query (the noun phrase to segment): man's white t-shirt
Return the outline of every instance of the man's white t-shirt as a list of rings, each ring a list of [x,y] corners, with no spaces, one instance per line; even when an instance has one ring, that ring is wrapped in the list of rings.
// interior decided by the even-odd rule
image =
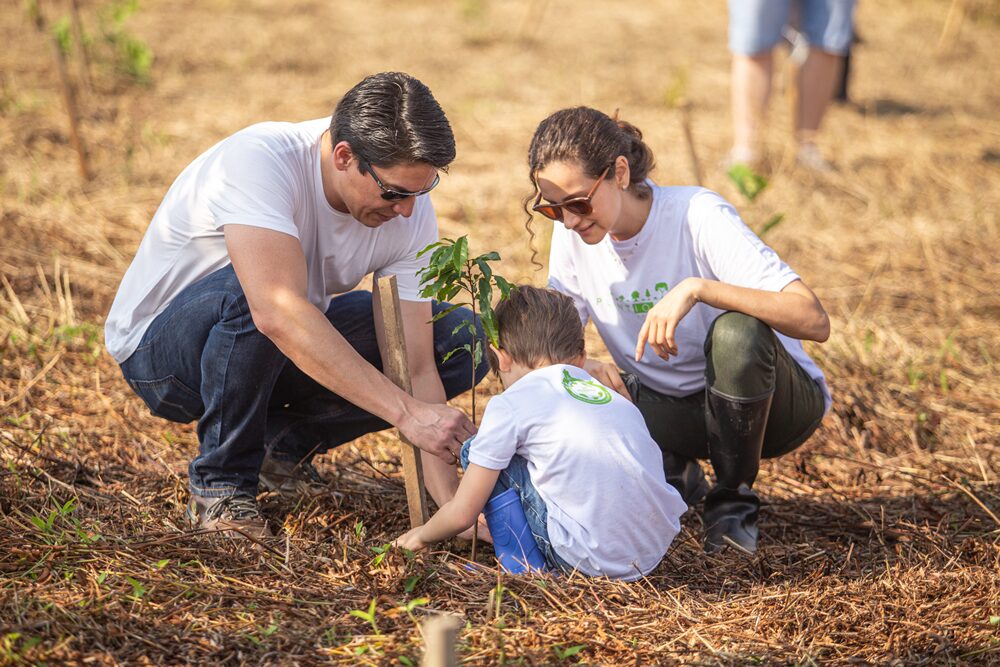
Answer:
[[[547,507],[547,529],[553,548],[563,560],[588,575],[635,580],[657,566],[680,529],[679,518],[687,509],[676,490],[664,480],[660,448],[651,438],[640,412],[631,402],[600,384],[579,367],[560,364],[533,370],[488,403],[477,435],[470,446],[469,462],[493,470],[504,470],[515,453],[526,459],[530,480]]]
[[[634,360],[635,345],[646,314],[668,291],[687,277],[700,277],[748,288],[777,292],[800,277],[746,226],[733,207],[716,193],[699,187],[662,187],[651,184],[653,200],[648,219],[636,237],[618,243],[608,235],[599,244],[587,245],[578,234],[554,222],[550,259],[549,286],[573,298],[584,324],[592,320],[619,368],[636,374],[645,385],[663,394],[680,397],[697,392],[705,387],[704,341],[711,324],[723,311],[700,302],[678,324],[675,336],[679,354],[665,362],[648,345],[639,363]],[[832,401],[822,372],[804,351],[802,341],[774,332],[788,353],[823,390],[827,411]]]
[[[418,197],[410,218],[396,217],[374,229],[331,207],[322,190],[320,155],[321,136],[331,122],[327,118],[297,123],[267,122],[247,127],[210,148],[187,167],[174,182],[157,211],[120,286],[106,322],[105,334],[107,349],[119,363],[132,355],[149,325],[184,288],[230,263],[223,232],[227,223],[265,228],[298,238],[304,252],[308,274],[307,299],[325,312],[333,295],[351,291],[367,274],[396,275],[401,299],[421,302],[417,272],[426,265],[426,258],[416,259],[417,252],[438,239],[437,220],[428,195]]]

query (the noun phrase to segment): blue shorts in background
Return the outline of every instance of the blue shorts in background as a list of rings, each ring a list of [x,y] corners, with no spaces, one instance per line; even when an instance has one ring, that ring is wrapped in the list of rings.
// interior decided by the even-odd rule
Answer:
[[[728,0],[729,16],[729,48],[736,55],[755,55],[769,51],[780,42],[783,26],[790,24],[802,32],[811,46],[836,55],[846,55],[853,36],[853,14],[857,0]]]

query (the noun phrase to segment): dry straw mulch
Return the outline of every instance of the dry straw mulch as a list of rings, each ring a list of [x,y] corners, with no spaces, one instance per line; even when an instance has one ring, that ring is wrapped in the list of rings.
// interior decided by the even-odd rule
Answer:
[[[722,0],[692,13],[686,3],[461,2],[461,3],[145,3],[126,27],[150,44],[157,58],[149,86],[135,86],[96,60],[94,90],[80,97],[96,180],[81,186],[76,179],[49,49],[18,10],[1,12],[0,118],[0,544],[0,664],[289,663],[396,664],[418,661],[424,645],[418,626],[429,614],[455,613],[467,620],[457,649],[467,664],[1000,663],[1000,299],[996,249],[1000,243],[1000,93],[995,84],[1000,26],[990,4],[975,1],[950,53],[932,54],[949,1],[861,3],[852,106],[833,108],[821,141],[841,170],[825,177],[795,171],[780,135],[788,117],[778,95],[772,108],[771,187],[752,205],[742,201],[715,166],[728,144],[727,67]],[[537,120],[560,105],[585,103],[622,114],[642,127],[659,160],[658,182],[688,182],[691,174],[676,113],[663,104],[668,91],[685,86],[708,185],[731,198],[754,228],[778,212],[787,216],[766,238],[819,294],[833,318],[831,341],[809,347],[829,377],[837,403],[819,431],[801,451],[764,464],[757,486],[765,500],[760,553],[704,556],[697,512],[687,514],[681,536],[653,575],[631,584],[572,577],[508,577],[491,568],[488,546],[477,558],[486,570],[468,571],[469,545],[456,543],[414,558],[375,551],[403,531],[406,517],[395,439],[388,433],[366,437],[321,460],[330,493],[294,504],[263,498],[282,536],[263,553],[187,531],[182,525],[187,463],[197,450],[193,429],[151,418],[101,347],[103,316],[150,216],[172,178],[200,151],[250,121],[323,116],[340,93],[370,70],[409,69],[432,85],[455,125],[461,155],[435,197],[444,234],[470,233],[475,249],[500,249],[508,278],[534,281],[517,202],[525,193],[524,150]],[[80,1],[87,25],[96,26],[102,1]],[[54,16],[64,5],[43,3]]]

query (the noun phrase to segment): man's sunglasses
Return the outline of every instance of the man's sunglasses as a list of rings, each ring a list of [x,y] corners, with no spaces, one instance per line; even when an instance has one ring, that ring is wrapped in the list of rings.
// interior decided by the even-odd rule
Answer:
[[[541,204],[541,191],[539,193],[531,209],[552,220],[563,221],[563,208],[578,216],[587,216],[593,211],[591,200],[599,185],[605,178],[610,168],[610,164],[600,175],[586,196],[571,198],[556,204]]]
[[[440,180],[440,174],[436,173],[434,180],[430,186],[425,189],[411,192],[395,190],[386,186],[376,173],[369,162],[358,156],[359,167],[370,175],[382,191],[381,196],[385,201],[399,201],[410,197],[414,197],[426,194],[436,187]]]

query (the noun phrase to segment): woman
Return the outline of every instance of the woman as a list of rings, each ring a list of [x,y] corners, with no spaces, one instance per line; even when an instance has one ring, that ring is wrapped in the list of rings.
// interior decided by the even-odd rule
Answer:
[[[816,296],[789,267],[744,224],[733,207],[715,193],[698,187],[659,187],[647,179],[654,158],[637,128],[590,108],[580,107],[555,112],[538,126],[529,149],[530,176],[535,189],[531,210],[554,220],[548,285],[574,298],[582,320],[592,319],[616,363],[589,362],[586,370],[608,386],[632,397],[664,455],[665,475],[691,506],[704,497],[705,549],[714,552],[732,542],[750,553],[757,548],[759,497],[751,490],[762,458],[780,456],[798,447],[816,430],[831,401],[822,373],[803,350],[801,339],[824,341],[829,337],[829,318]],[[710,459],[717,481],[710,491],[696,459]]]

